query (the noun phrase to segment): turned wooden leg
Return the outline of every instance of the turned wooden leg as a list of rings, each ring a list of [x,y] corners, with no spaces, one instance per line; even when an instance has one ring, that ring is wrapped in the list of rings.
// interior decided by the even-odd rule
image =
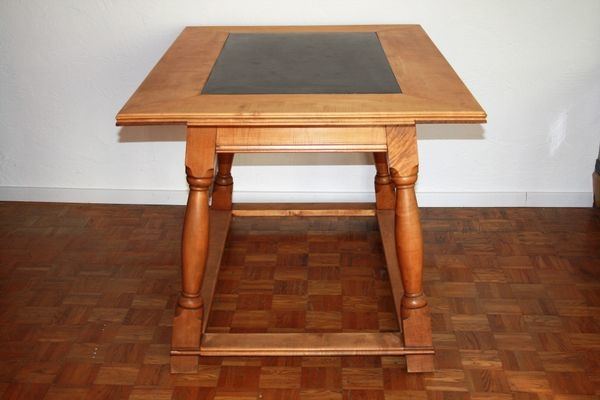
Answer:
[[[377,152],[373,153],[376,170],[375,183],[376,207],[378,210],[389,209],[394,209],[395,205],[395,194],[394,189],[389,172],[386,153]]]
[[[402,326],[405,347],[432,346],[431,320],[426,298],[423,292],[423,243],[419,212],[414,189],[418,173],[418,159],[417,152],[416,131],[414,126],[388,127],[387,132],[388,153],[391,178],[396,189],[395,221],[396,248],[404,289],[404,293],[401,304]],[[434,370],[433,355],[407,355],[407,372],[424,372]]]
[[[184,222],[182,244],[182,289],[177,303],[173,325],[172,340],[171,371],[175,373],[183,373],[196,372],[198,365],[198,356],[190,355],[177,355],[177,350],[199,350],[202,330],[203,304],[200,291],[205,268],[208,250],[209,218],[208,191],[212,181],[214,172],[215,132],[214,128],[202,128],[188,127],[186,150],[186,169],[187,181],[190,188]]]
[[[233,180],[231,173],[231,169],[234,156],[234,153],[222,153],[218,155],[218,171],[214,183],[212,197],[212,208],[218,210],[232,210],[232,204]]]

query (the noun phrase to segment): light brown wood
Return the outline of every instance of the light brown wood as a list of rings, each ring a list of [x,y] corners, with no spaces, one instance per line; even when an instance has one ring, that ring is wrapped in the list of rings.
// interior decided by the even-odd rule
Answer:
[[[393,210],[377,210],[377,219],[386,262],[386,266],[388,273],[393,296],[397,320],[401,326],[402,318],[402,308],[403,288],[402,279],[398,262],[398,257],[396,249],[395,230],[395,211]]]
[[[385,153],[375,152],[377,153],[373,153],[375,166],[376,167],[375,186],[376,202],[378,210],[389,209],[394,209],[395,205],[395,191],[390,177],[388,164],[387,161],[387,154]]]
[[[212,128],[203,128],[189,127],[187,132],[185,165],[188,184],[190,189],[184,222],[182,245],[182,289],[178,301],[173,322],[172,349],[190,349],[199,348],[202,329],[203,309],[204,304],[200,291],[208,254],[209,226],[208,190],[213,180],[215,151],[216,130]],[[197,371],[198,360],[196,356],[182,355],[172,355],[171,370],[178,373]]]
[[[433,370],[431,323],[427,301],[423,293],[423,243],[414,186],[417,179],[418,165],[415,123],[485,122],[486,114],[439,51],[419,25],[375,25],[371,26],[237,27],[189,27],[184,30],[117,115],[117,125],[187,124],[186,172],[190,189],[182,242],[182,292],[177,304],[172,337],[172,372],[190,372],[195,370],[199,355],[274,355],[407,354],[408,371],[429,371]],[[394,333],[385,333],[258,335],[207,334],[203,335],[216,284],[220,257],[226,238],[231,216],[371,216],[377,213],[396,307],[403,331],[402,338]],[[346,94],[202,95],[201,91],[230,32],[295,32],[376,32],[402,92],[391,94]],[[231,168],[235,152],[357,152],[373,152],[377,171],[375,178],[376,205],[323,206],[319,204],[270,207],[252,205],[232,207],[233,182]],[[219,167],[212,193],[212,218],[214,225],[209,225],[209,189],[214,177],[215,153]]]
[[[384,127],[256,127],[222,127],[217,129],[217,152],[350,152],[357,152],[386,151],[386,135]]]
[[[370,355],[433,354],[433,348],[429,347],[406,349],[403,344],[401,336],[392,332],[379,333],[347,332],[349,333],[248,333],[238,334],[228,333],[224,334],[206,333],[203,337],[201,348],[199,353],[204,356],[246,356],[250,355],[271,356],[291,355],[302,356],[349,355]],[[181,354],[190,354],[190,352],[184,352]]]
[[[485,113],[419,25],[390,25],[386,26],[239,27],[189,27],[184,30],[119,113],[116,121],[120,125],[179,123],[184,124],[212,126],[330,126],[334,125],[375,126],[409,124],[428,122],[485,122]],[[402,94],[303,94],[281,95],[200,95],[201,90],[229,32],[287,32],[291,31],[366,31],[377,32],[395,75],[402,89]]]
[[[402,325],[403,337],[406,344],[407,348],[427,346],[432,346],[432,340],[431,319],[429,307],[427,304],[417,309],[409,308],[403,305],[402,314]],[[415,354],[406,356],[407,372],[430,372],[435,370],[434,359],[432,355]]]
[[[218,155],[218,170],[213,187],[211,208],[218,210],[231,210],[232,206],[233,180],[231,173],[231,171],[234,155],[233,153],[222,153]]]
[[[217,26],[193,27],[196,29],[203,29],[208,31],[212,31],[232,33],[244,33],[259,32],[263,33],[272,32],[312,32],[316,31],[325,32],[346,32],[350,31],[357,32],[377,32],[396,29],[399,25],[387,24],[379,24],[375,25],[331,25],[327,26],[309,25],[270,26]]]
[[[466,110],[481,110],[481,107],[444,57],[431,40],[423,29],[419,27],[419,29],[395,29],[378,32],[378,36],[393,71],[404,93],[409,95],[427,99],[432,104],[451,104]],[[422,117],[415,120],[420,123],[429,122]]]
[[[328,216],[375,216],[375,206],[371,203],[348,203],[344,204],[336,203],[288,203],[272,204],[246,203],[244,204],[236,204],[232,212],[233,216],[242,217],[269,217],[298,216],[305,217]]]
[[[205,332],[207,326],[218,277],[223,251],[225,246],[231,220],[231,212],[228,210],[216,210],[212,209],[210,212],[209,237],[209,245],[205,271],[201,288],[201,295],[204,305],[204,315],[202,327],[202,332]]]
[[[427,301],[423,289],[423,242],[418,207],[414,188],[418,173],[418,160],[416,134],[416,126],[396,126],[388,128],[387,132],[389,165],[391,178],[396,189],[395,226],[396,251],[399,263],[404,291],[401,307],[402,325],[404,341],[407,347],[416,346],[432,346],[431,323]],[[428,355],[409,355],[407,359],[407,368],[409,372],[423,372],[434,370],[433,357]]]

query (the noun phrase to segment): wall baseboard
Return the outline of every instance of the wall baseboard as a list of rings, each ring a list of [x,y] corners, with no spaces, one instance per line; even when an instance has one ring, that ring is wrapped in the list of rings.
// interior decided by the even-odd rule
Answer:
[[[135,190],[23,187],[0,186],[0,201],[68,202],[73,203],[149,204],[182,205],[187,202],[187,190]],[[419,206],[426,207],[591,207],[593,203],[593,192],[431,192],[417,192]],[[241,191],[234,193],[234,201],[239,202],[374,202],[374,194],[369,192],[262,192]]]

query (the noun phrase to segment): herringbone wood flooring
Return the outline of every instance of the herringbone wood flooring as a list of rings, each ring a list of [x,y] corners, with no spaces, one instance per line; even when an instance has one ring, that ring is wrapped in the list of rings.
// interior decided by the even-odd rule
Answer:
[[[184,207],[0,203],[0,399],[21,399],[446,399],[595,399],[600,393],[600,211],[589,209],[422,209],[425,246],[425,288],[432,310],[437,372],[424,374],[406,374],[403,357],[281,357],[203,358],[197,375],[170,375],[168,364],[170,325],[179,282],[180,240]],[[223,262],[208,330],[215,332],[370,331],[398,329],[375,218],[234,218]]]

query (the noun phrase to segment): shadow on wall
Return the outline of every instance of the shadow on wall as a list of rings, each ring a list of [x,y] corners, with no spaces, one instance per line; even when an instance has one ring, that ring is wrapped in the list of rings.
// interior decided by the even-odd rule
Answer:
[[[121,143],[144,142],[185,142],[186,138],[186,129],[184,125],[160,125],[158,126],[127,126],[119,128],[118,137],[118,142]]]
[[[264,154],[253,153],[255,154],[237,154],[235,160],[235,165],[244,166],[277,165],[285,166],[320,165],[373,165],[372,155],[368,153],[286,153]],[[164,125],[166,126],[133,126],[121,127],[118,134],[118,141],[122,143],[143,142],[185,142],[186,134],[185,126]],[[446,125],[420,125],[417,130],[418,140],[483,140],[485,131],[481,124],[448,124]]]

